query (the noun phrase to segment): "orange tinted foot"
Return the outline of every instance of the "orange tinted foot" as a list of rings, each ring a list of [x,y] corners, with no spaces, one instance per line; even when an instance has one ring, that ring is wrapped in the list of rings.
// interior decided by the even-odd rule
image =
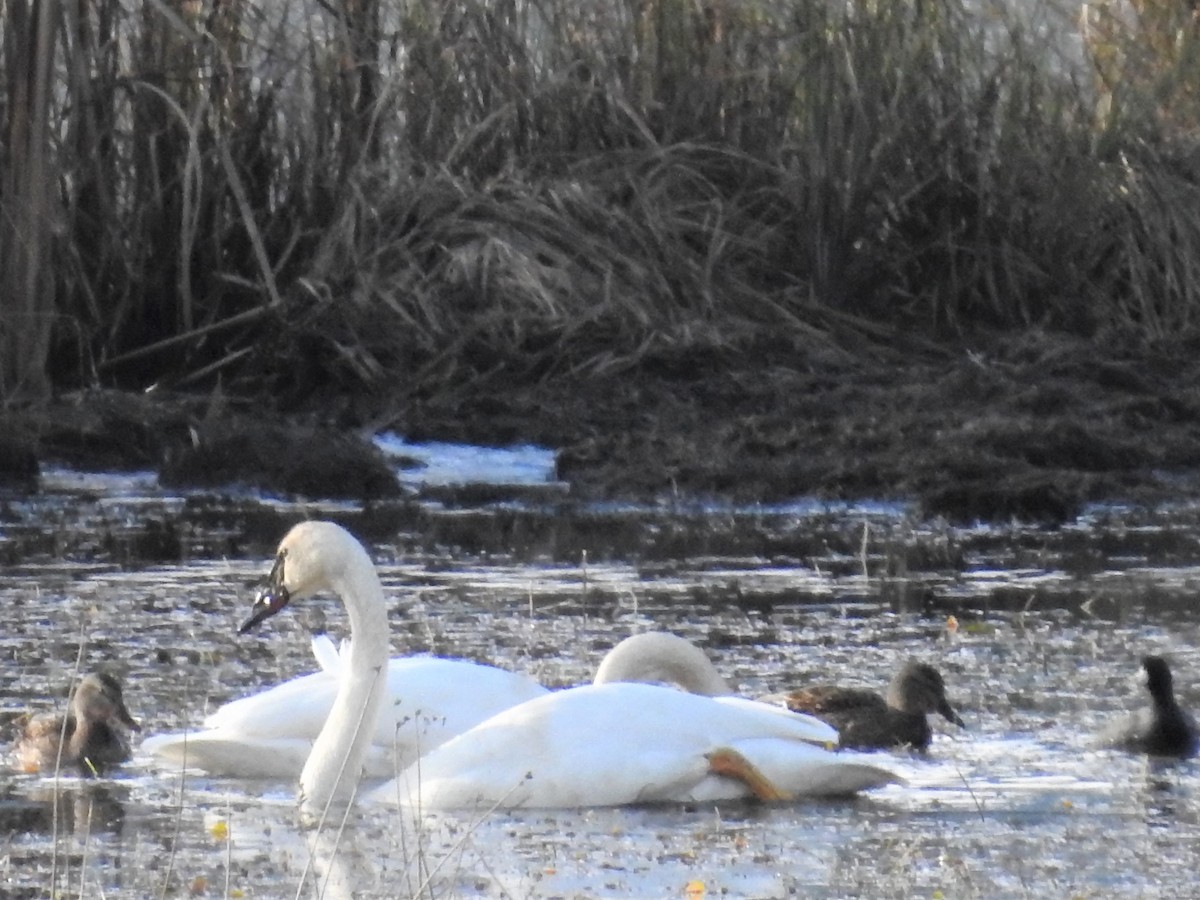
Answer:
[[[757,799],[766,802],[778,802],[792,799],[792,795],[776,786],[755,766],[740,753],[730,748],[719,748],[707,755],[710,771],[714,774],[735,779],[744,783]]]

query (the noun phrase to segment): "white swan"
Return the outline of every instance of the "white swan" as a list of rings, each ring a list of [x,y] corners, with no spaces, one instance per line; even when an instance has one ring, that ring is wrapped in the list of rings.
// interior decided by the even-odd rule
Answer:
[[[155,735],[142,742],[141,752],[173,766],[186,766],[225,777],[295,778],[300,774],[333,707],[343,674],[347,673],[354,650],[344,641],[340,652],[326,634],[314,635],[312,648],[321,670],[283,682],[266,690],[222,705],[205,719],[203,730]],[[387,662],[386,693],[364,760],[364,774],[390,777],[427,751],[502,710],[548,692],[531,676],[473,662],[429,656],[397,657]],[[355,575],[365,583],[378,579],[364,551],[362,558],[371,569]],[[382,594],[382,589],[369,584],[365,595]]]
[[[605,806],[653,802],[698,802],[748,798],[782,800],[797,796],[838,796],[900,780],[894,773],[848,754],[834,754],[810,742],[835,743],[837,731],[818,720],[769,704],[735,696],[705,654],[685,639],[668,633],[649,632],[626,638],[605,656],[592,685],[564,690],[535,698],[496,715],[424,755],[392,781],[367,793],[367,801],[429,809]],[[635,682],[662,682],[682,689]]]
[[[838,796],[899,780],[892,772],[846,754],[834,754],[808,742],[836,740],[836,732],[824,724],[770,705],[735,697],[705,697],[657,685],[608,682],[554,692],[498,714],[428,753],[390,782],[367,793],[367,801],[428,809],[602,806],[652,802],[713,801],[753,797],[778,801],[797,796]]]
[[[144,741],[140,750],[174,766],[185,765],[216,775],[240,777],[295,777],[300,773],[333,706],[345,662],[327,636],[316,635],[312,646],[323,670],[286,681],[265,691],[229,702],[206,717],[203,730],[156,735]],[[500,711],[547,692],[534,678],[491,666],[462,660],[419,656],[392,658],[387,665],[386,695],[364,763],[366,775],[391,776],[421,754]]]
[[[711,799],[752,794],[769,799],[795,794],[840,794],[895,780],[891,772],[813,747],[805,742],[836,740],[836,731],[814,719],[736,697],[708,698],[654,685],[597,684],[539,696],[496,715],[437,748],[408,767],[400,779],[372,792],[375,798],[391,802],[410,799],[418,782],[427,806],[463,806],[487,799],[508,806],[574,806],[662,800]],[[352,639],[334,703],[299,777],[302,808],[320,812],[331,799],[348,800],[354,795],[375,736],[376,720],[384,703],[388,632],[382,589],[371,560],[357,540],[333,522],[308,522],[295,526],[282,541],[266,588],[259,593],[243,632],[283,609],[292,601],[328,589],[339,595],[348,609]],[[597,677],[609,678],[626,665],[615,662]]]

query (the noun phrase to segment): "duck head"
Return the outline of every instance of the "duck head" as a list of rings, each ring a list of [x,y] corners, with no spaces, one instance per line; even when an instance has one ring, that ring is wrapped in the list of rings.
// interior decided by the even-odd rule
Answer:
[[[117,679],[108,673],[100,672],[89,674],[81,680],[76,690],[72,708],[78,721],[91,723],[108,722],[115,720],[133,731],[140,731],[140,725],[132,716],[124,702],[122,689]]]
[[[1173,696],[1173,678],[1168,663],[1160,656],[1146,655],[1142,658],[1141,663],[1145,673],[1145,685],[1150,694],[1156,698],[1169,698]]]
[[[906,712],[923,714],[937,713],[959,727],[966,727],[947,699],[944,681],[939,671],[930,665],[910,659],[895,677],[889,686],[887,699],[888,705]]]

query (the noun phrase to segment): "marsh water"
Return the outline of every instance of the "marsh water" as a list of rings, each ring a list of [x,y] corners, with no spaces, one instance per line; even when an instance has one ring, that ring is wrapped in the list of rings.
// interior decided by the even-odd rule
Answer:
[[[425,816],[361,808],[317,837],[297,823],[289,783],[220,779],[162,769],[140,758],[109,779],[85,782],[7,772],[0,779],[0,897],[309,897],[1190,897],[1200,891],[1200,765],[1161,763],[1093,747],[1092,734],[1108,720],[1144,700],[1135,677],[1142,653],[1168,655],[1183,702],[1200,706],[1200,615],[1193,600],[1200,577],[1200,509],[1099,509],[1071,527],[1049,531],[1015,526],[962,529],[914,522],[901,507],[799,505],[739,510],[699,502],[628,508],[577,508],[555,487],[509,497],[425,494],[387,506],[301,505],[243,496],[166,494],[147,476],[98,479],[57,472],[40,495],[0,501],[0,605],[4,610],[0,707],[8,714],[60,706],[78,670],[105,667],[123,678],[128,703],[148,734],[195,725],[218,704],[315,668],[307,637],[315,627],[342,634],[344,615],[334,599],[315,599],[254,636],[234,634],[281,535],[301,517],[336,517],[369,544],[389,594],[394,654],[430,652],[490,662],[531,673],[552,687],[585,682],[608,647],[637,630],[669,629],[700,643],[724,675],[747,696],[829,680],[882,689],[902,660],[915,655],[939,666],[967,729],[940,723],[928,756],[880,755],[908,780],[852,800]]]

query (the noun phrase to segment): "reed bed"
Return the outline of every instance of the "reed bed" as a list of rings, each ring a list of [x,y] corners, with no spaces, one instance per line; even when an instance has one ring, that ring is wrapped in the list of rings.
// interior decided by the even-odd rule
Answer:
[[[11,406],[73,384],[228,386],[298,401],[325,387],[430,396],[498,376],[531,383],[626,368],[706,350],[748,355],[765,346],[805,349],[875,343],[898,331],[932,341],[962,341],[983,330],[1037,328],[1150,340],[1195,329],[1200,282],[1195,21],[1161,0],[1090,5],[1083,17],[955,0],[797,4],[768,0],[342,0],[288,4],[101,0],[85,6],[53,0],[13,0],[3,8],[0,82],[0,401]]]

